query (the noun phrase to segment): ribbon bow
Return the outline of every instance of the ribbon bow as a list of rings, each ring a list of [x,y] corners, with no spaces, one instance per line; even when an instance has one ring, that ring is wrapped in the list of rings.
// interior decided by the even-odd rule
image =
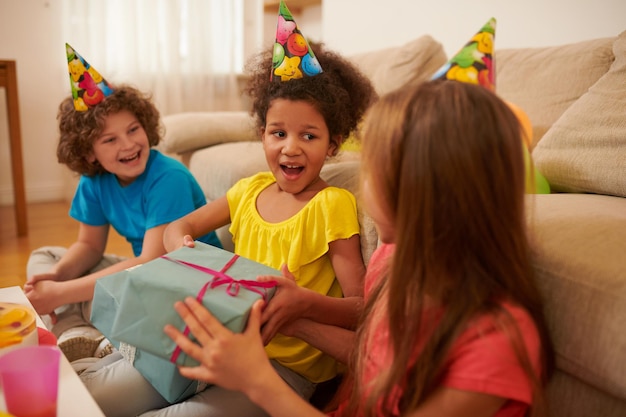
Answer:
[[[202,286],[195,298],[201,303],[203,298],[209,288],[213,289],[222,285],[227,285],[226,292],[228,295],[234,297],[238,295],[242,287],[250,291],[256,292],[267,302],[267,292],[263,289],[271,288],[277,285],[276,281],[259,282],[252,280],[238,280],[233,278],[225,273],[237,260],[240,256],[235,254],[225,265],[222,269],[218,271],[210,268],[181,260],[171,258],[166,255],[161,256],[161,258],[214,276],[213,278]],[[178,345],[171,356],[170,361],[175,363],[182,350]],[[186,325],[183,334],[188,337],[190,330]]]

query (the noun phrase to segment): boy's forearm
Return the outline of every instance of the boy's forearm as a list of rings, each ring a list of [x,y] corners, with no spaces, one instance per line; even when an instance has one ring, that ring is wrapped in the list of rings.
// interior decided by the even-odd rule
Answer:
[[[88,301],[93,299],[95,284],[97,279],[98,278],[92,275],[82,277],[63,282],[63,290],[59,296],[57,302],[58,305],[64,305]]]
[[[59,281],[65,281],[74,279],[81,276],[96,265],[101,259],[103,254],[94,250],[86,244],[80,242],[76,242],[71,245],[63,256],[56,265],[53,266],[52,270],[57,276]]]
[[[63,304],[75,303],[85,301],[92,300],[94,294],[96,281],[100,278],[126,269],[139,264],[142,263],[141,258],[131,258],[115,263],[108,267],[87,275],[64,282],[65,290],[63,293]]]

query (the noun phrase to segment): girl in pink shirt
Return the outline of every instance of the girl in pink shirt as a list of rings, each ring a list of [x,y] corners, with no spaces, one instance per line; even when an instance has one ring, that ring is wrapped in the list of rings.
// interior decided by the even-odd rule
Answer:
[[[364,314],[358,330],[313,328],[311,323],[295,321],[287,331],[300,335],[313,345],[331,344],[354,347],[333,416],[539,416],[548,413],[543,392],[552,368],[552,349],[543,316],[541,297],[533,281],[525,213],[525,176],[520,124],[508,106],[490,91],[479,86],[451,81],[432,81],[384,96],[370,111],[365,123],[362,156],[362,199],[375,224],[382,244],[371,258],[366,277]],[[293,394],[272,369],[263,353],[260,331],[261,301],[254,307],[245,333],[233,334],[218,323],[203,306],[190,299],[176,306],[198,341],[192,341],[171,327],[165,331],[190,355],[202,364],[194,368],[180,368],[183,375],[242,391],[273,416],[318,416],[323,414]]]

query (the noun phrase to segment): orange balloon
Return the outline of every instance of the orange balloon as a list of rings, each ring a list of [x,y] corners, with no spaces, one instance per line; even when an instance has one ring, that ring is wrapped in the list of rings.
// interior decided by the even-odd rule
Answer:
[[[531,125],[530,119],[526,112],[518,106],[511,102],[505,101],[506,103],[516,116],[521,124],[523,132],[523,139],[526,145],[529,149],[532,148],[533,140],[532,123]]]
[[[505,101],[506,103],[516,116],[518,119],[522,128],[522,136],[524,143],[524,156],[526,172],[526,189],[527,193],[544,194],[551,194],[551,189],[549,183],[534,165],[530,152],[533,142],[533,138],[532,125],[528,116],[527,113],[518,106],[509,101]]]

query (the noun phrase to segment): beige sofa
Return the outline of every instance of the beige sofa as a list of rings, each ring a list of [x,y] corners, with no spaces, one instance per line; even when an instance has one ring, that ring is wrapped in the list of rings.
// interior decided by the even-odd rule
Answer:
[[[538,168],[551,184],[553,195],[528,195],[536,278],[545,298],[547,318],[555,345],[558,368],[550,385],[549,395],[555,417],[626,416],[626,36],[625,32],[614,37],[552,47],[496,50],[496,82],[498,94],[527,111],[533,126],[534,138],[532,154]],[[165,117],[166,137],[162,146],[166,152],[178,154],[196,177],[210,200],[222,195],[237,179],[267,168],[251,117],[246,112],[223,113],[185,113]],[[425,35],[405,45],[350,57],[371,78],[379,94],[429,78],[447,59],[440,43]],[[334,185],[345,186],[357,193],[358,153],[345,150],[324,168],[323,176]],[[372,222],[360,212],[364,256],[367,261],[377,242]],[[226,229],[218,231],[226,246],[233,248]]]

